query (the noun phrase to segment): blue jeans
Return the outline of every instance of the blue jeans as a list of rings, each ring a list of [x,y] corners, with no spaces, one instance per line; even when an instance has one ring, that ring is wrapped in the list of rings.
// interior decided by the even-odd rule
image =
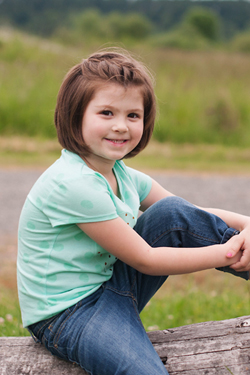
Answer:
[[[141,273],[120,261],[117,261],[114,267],[114,272],[112,278],[93,294],[87,297],[58,315],[46,320],[32,325],[28,328],[35,336],[53,354],[61,358],[77,363],[89,373],[93,375],[123,375],[163,375],[168,373],[151,343],[141,322],[139,314],[147,303],[165,281],[168,276],[149,276]],[[199,209],[179,197],[170,197],[160,201],[152,206],[140,216],[134,229],[153,247],[201,247],[226,242],[232,235],[239,233],[226,225],[220,218]],[[248,280],[248,272],[238,274],[226,268],[224,269]]]

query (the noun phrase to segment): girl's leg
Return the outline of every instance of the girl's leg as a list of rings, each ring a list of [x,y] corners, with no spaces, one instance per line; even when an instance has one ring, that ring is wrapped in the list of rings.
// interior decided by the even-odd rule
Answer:
[[[77,363],[90,374],[95,375],[167,375],[168,373],[155,350],[146,333],[140,319],[136,300],[131,290],[131,282],[135,282],[137,271],[117,260],[112,279],[103,285],[97,292],[81,301],[53,319],[30,326],[31,330],[53,355]]]
[[[154,204],[140,216],[134,229],[153,247],[201,247],[220,243],[224,243],[229,240],[232,236],[239,233],[239,232],[232,228],[229,228],[223,220],[216,216],[200,209],[181,198],[177,197],[168,197]],[[149,300],[156,292],[167,277],[154,277],[137,273],[137,291],[133,291],[138,301],[138,308],[140,312]],[[227,267],[219,269],[233,274],[248,280],[249,276],[249,272],[237,272]]]

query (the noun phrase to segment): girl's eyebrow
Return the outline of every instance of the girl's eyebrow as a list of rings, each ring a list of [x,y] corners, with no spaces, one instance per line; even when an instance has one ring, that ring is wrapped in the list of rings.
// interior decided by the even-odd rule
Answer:
[[[109,109],[114,110],[112,109],[117,109],[117,106],[112,106],[111,104],[107,104],[108,103],[104,104],[99,104],[95,106],[98,109]],[[144,108],[132,108],[127,111],[129,112],[142,112],[142,113],[144,112]]]
[[[144,109],[133,109],[129,111],[129,113],[133,113],[141,115],[145,114],[144,113]]]

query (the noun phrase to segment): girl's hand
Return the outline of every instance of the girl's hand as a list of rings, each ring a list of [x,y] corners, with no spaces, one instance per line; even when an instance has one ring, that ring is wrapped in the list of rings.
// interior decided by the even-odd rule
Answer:
[[[241,272],[250,270],[250,224],[248,224],[242,231],[239,235],[234,236],[229,242],[233,239],[236,238],[241,242],[241,256],[239,260],[231,265],[230,267],[236,271]],[[232,251],[229,251],[227,255],[228,258],[232,258],[236,252],[232,248]]]
[[[225,210],[217,209],[206,208],[205,210],[216,215],[222,219],[230,227],[240,231],[240,234],[233,237],[237,237],[242,243],[241,249],[242,251],[242,255],[238,261],[230,264],[232,264],[230,267],[236,271],[243,272],[250,270],[250,217]],[[233,257],[237,253],[234,251],[229,249],[227,257],[228,259]],[[231,240],[227,242],[231,243]]]

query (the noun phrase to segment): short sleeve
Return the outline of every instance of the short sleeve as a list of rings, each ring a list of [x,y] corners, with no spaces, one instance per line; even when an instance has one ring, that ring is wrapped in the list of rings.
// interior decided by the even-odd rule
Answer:
[[[106,182],[100,176],[94,175],[85,175],[79,178],[68,180],[62,180],[50,193],[43,206],[43,211],[48,217],[50,222],[53,227],[66,224],[94,222],[109,220],[118,217],[115,206]]]
[[[127,170],[134,184],[135,185],[141,202],[146,198],[150,191],[152,186],[152,181],[151,177],[141,172],[129,167],[127,167]]]

